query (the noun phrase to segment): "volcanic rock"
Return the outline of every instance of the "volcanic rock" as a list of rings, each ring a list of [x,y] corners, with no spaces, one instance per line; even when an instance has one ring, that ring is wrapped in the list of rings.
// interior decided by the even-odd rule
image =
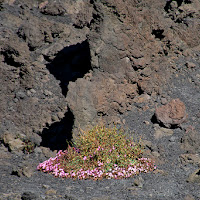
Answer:
[[[178,99],[173,99],[167,104],[156,108],[155,112],[155,116],[157,120],[157,122],[163,125],[168,128],[170,128],[174,126],[178,126],[182,123],[187,119],[187,115],[185,106],[183,102]]]
[[[194,130],[188,130],[190,131],[186,132],[185,133],[181,139],[181,148],[187,152],[190,153],[194,154],[195,153],[200,153],[200,136],[199,132],[198,132]]]
[[[192,174],[190,174],[187,180],[187,182],[200,183],[200,169],[195,170]]]

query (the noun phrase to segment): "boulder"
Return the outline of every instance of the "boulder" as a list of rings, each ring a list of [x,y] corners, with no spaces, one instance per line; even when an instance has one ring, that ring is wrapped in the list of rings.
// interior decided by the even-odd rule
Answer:
[[[194,183],[200,183],[200,169],[195,170],[192,174],[190,174],[187,180],[187,182]]]
[[[23,150],[25,146],[23,142],[19,139],[15,139],[8,142],[8,143],[10,151],[15,151],[19,152]]]
[[[200,133],[194,130],[189,130],[188,132],[187,130],[181,139],[181,148],[186,152],[194,154],[196,153],[200,153]]]
[[[155,112],[155,116],[158,123],[163,125],[168,128],[179,126],[182,123],[186,121],[187,117],[186,109],[184,103],[178,99],[172,99],[168,104],[164,105],[161,106],[156,108]]]

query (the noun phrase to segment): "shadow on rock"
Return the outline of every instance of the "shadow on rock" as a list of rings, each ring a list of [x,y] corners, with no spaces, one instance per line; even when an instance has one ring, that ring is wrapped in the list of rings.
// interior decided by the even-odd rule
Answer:
[[[68,85],[70,81],[75,81],[79,78],[83,78],[86,73],[91,69],[91,65],[90,61],[91,61],[90,51],[89,44],[87,40],[86,40],[81,43],[75,44],[77,45],[72,45],[68,47],[64,47],[56,56],[53,60],[53,61],[48,64],[47,63],[47,67],[50,72],[50,73],[54,75],[56,79],[60,80],[60,85],[62,89],[62,93],[65,97],[66,96],[68,91]],[[50,60],[47,56],[46,60]]]
[[[74,121],[74,116],[72,112],[71,112],[69,108],[68,110],[65,114],[64,118],[61,121],[53,123],[52,125],[44,129],[41,135],[42,135],[42,141],[40,145],[46,147],[50,148],[52,151],[57,150],[64,150],[66,149],[68,144],[67,142],[67,140],[70,144],[72,140],[72,132]]]

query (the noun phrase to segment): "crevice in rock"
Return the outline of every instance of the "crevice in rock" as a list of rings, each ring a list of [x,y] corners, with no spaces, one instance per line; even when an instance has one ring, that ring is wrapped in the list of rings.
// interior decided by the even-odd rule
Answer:
[[[151,122],[154,124],[158,124],[155,114],[154,114],[151,119]]]
[[[79,78],[83,78],[85,74],[91,70],[91,60],[89,44],[87,40],[80,43],[63,48],[56,56],[51,63],[47,64],[47,68],[50,72],[56,79],[60,81],[60,86],[62,90],[62,94],[66,97],[68,90],[68,85],[70,81],[75,81]],[[68,144],[72,144],[72,131],[74,123],[74,116],[69,107],[68,110],[65,114],[64,118],[60,121],[54,123],[48,127],[43,130],[41,134],[42,139],[41,146],[47,147],[53,150],[63,150],[67,148]]]
[[[22,64],[23,63],[16,62],[13,57],[13,54],[15,56],[19,56],[18,52],[17,52],[13,50],[14,51],[9,50],[2,52],[2,53],[4,57],[4,62],[8,65],[16,67],[20,67]]]
[[[140,95],[144,94],[144,90],[142,90],[141,86],[138,84],[137,83],[138,93]]]
[[[89,25],[88,26],[89,29],[95,31],[96,33],[100,32],[100,24],[102,23],[103,19],[103,14],[100,9],[96,7],[98,6],[96,6],[94,1],[92,0],[90,2],[90,4],[94,5],[93,6],[93,12],[92,19]]]
[[[190,0],[185,0],[184,3],[187,4],[191,4],[193,2]]]
[[[158,121],[155,114],[151,117],[151,121],[153,124],[157,124],[161,127],[166,128],[166,127],[162,122]],[[178,125],[172,125],[171,124],[170,129],[175,129],[179,127]]]
[[[161,40],[165,37],[163,34],[164,30],[162,29],[156,29],[158,30],[153,29],[151,34],[155,36],[155,38],[157,38]]]
[[[165,8],[164,6],[164,10],[168,13],[170,12],[171,8],[171,2],[174,0],[168,0],[166,3]],[[182,0],[176,0],[178,7],[180,7],[181,6],[183,2],[188,3],[190,3],[190,0],[184,0],[186,1]]]
[[[50,148],[52,151],[55,150],[64,150],[67,148],[68,144],[72,143],[72,131],[74,123],[74,116],[70,109],[68,107],[68,111],[65,114],[64,118],[61,121],[53,123],[53,124],[43,130],[41,134],[42,140],[41,144],[39,145]]]
[[[198,170],[196,174],[197,175],[199,175],[200,177],[200,170]]]
[[[164,9],[168,14],[170,9],[171,8],[170,3],[171,5],[171,1],[167,1],[165,6]]]
[[[89,44],[87,40],[86,40],[81,43],[75,44],[77,45],[72,45],[68,47],[63,48],[57,55],[51,63],[47,64],[47,68],[54,77],[58,80],[60,80],[60,86],[62,90],[62,94],[66,97],[68,90],[68,85],[70,81],[75,81],[79,78],[83,78],[86,73],[88,73],[91,68],[91,60]]]

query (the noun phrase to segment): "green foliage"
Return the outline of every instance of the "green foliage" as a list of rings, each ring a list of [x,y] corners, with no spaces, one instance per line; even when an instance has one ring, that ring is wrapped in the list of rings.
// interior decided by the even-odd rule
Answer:
[[[127,138],[123,131],[118,129],[115,127],[111,128],[107,128],[102,125],[97,125],[92,129],[88,131],[81,131],[79,137],[74,138],[75,147],[68,146],[67,150],[58,152],[56,157],[43,162],[38,165],[37,169],[46,172],[50,172],[57,177],[63,177],[77,179],[86,179],[90,178],[95,180],[105,178],[113,178],[117,179],[126,178],[130,177],[142,172],[147,172],[152,171],[156,168],[153,161],[150,159],[142,157],[143,149],[140,143]]]
[[[83,167],[87,165],[87,167],[91,167],[98,166],[97,163],[99,161],[104,163],[106,171],[110,170],[115,163],[120,167],[124,167],[132,162],[136,162],[137,158],[140,158],[143,150],[141,145],[130,140],[126,138],[126,135],[124,135],[122,130],[119,130],[115,127],[111,128],[107,128],[103,126],[96,125],[92,130],[86,131],[82,131],[79,137],[75,138],[74,142],[76,146],[80,152],[79,154],[75,153],[74,156],[78,157],[78,161],[76,161],[78,165],[77,167]],[[88,158],[83,162],[83,157]]]
[[[31,141],[27,140],[26,140],[22,143],[25,145],[24,149],[24,153],[27,153],[28,154],[33,152],[35,147],[35,146]]]
[[[74,143],[77,148],[69,146],[67,150],[67,153],[60,157],[59,162],[60,160],[60,166],[66,171],[72,171],[72,169],[75,173],[79,170],[82,169],[86,170],[90,169],[91,170],[97,167],[99,162],[103,164],[103,169],[107,172],[111,170],[115,164],[119,167],[128,167],[129,163],[136,164],[139,157],[140,159],[142,156],[143,149],[140,143],[136,143],[126,138],[126,135],[124,135],[122,130],[120,130],[115,127],[111,128],[107,128],[103,125],[101,126],[97,125],[92,129],[88,131],[81,131],[80,135],[74,139]]]

